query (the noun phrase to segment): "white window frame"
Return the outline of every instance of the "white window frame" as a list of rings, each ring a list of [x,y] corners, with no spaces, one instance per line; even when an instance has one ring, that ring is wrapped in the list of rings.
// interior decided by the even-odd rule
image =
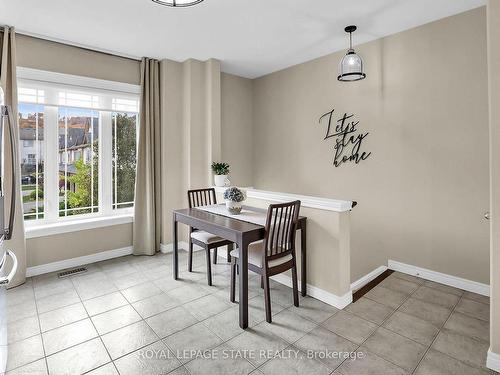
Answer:
[[[120,110],[110,111],[112,103],[104,103],[103,108],[94,108],[100,115],[99,130],[99,185],[98,212],[65,217],[59,217],[59,175],[58,168],[44,168],[44,218],[25,221],[26,234],[28,238],[50,235],[125,223],[133,221],[134,207],[113,209],[112,162],[113,153],[112,134],[112,126],[113,112],[124,112]],[[74,89],[114,92],[120,97],[139,100],[140,86],[131,84],[45,71],[34,69],[18,67],[17,76],[21,87],[41,85],[69,86]],[[58,126],[44,126],[45,165],[58,165]],[[44,115],[44,123],[57,123],[58,113],[58,106],[59,100],[57,89],[45,91],[44,103],[38,104],[45,104]],[[105,100],[111,101],[111,97],[105,96]]]

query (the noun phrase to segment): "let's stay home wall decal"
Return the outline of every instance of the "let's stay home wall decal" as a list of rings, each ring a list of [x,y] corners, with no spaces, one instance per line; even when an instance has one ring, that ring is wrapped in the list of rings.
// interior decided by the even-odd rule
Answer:
[[[361,121],[356,121],[355,115],[344,113],[343,116],[337,119],[334,115],[335,109],[333,109],[320,117],[319,122],[320,124],[327,123],[327,128],[324,140],[335,139],[333,165],[338,168],[341,164],[349,162],[354,162],[357,164],[362,161],[367,159],[372,153],[362,151],[362,145],[363,141],[369,134],[369,132],[364,133],[359,131],[357,127]]]

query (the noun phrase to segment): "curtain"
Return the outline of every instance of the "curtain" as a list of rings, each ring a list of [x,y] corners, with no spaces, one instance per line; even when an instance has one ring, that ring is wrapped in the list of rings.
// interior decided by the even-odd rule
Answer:
[[[153,255],[160,250],[161,215],[161,135],[160,98],[160,61],[143,57],[141,64],[141,82],[140,115],[138,141],[138,150],[136,176],[135,201],[134,205],[135,209],[133,229],[133,241],[134,255]]]
[[[18,260],[18,269],[15,277],[8,287],[14,287],[26,282],[26,246],[23,214],[21,200],[21,191],[20,187],[14,192],[10,192],[11,182],[11,171],[13,160],[11,160],[11,150],[13,146],[10,142],[9,128],[4,129],[4,142],[5,148],[4,153],[5,179],[4,184],[6,199],[4,203],[5,210],[9,211],[11,195],[16,194],[16,204],[12,238],[4,244],[5,248],[14,252]],[[0,84],[4,91],[5,97],[5,104],[9,105],[13,113],[14,121],[16,121],[14,138],[16,143],[16,149],[19,150],[19,131],[17,123],[18,116],[17,99],[16,55],[15,31],[13,27],[5,27],[2,33],[0,31],[0,45],[2,49],[0,57]],[[21,174],[20,166],[17,156],[14,159],[14,166],[17,170],[17,177]],[[6,225],[8,219],[6,215]]]

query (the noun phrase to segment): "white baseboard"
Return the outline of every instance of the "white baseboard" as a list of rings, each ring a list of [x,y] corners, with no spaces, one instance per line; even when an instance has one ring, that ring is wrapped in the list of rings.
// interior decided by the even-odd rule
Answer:
[[[163,244],[164,243],[160,244],[160,251],[165,254],[167,253],[171,253],[173,250],[173,243]],[[179,241],[178,244],[178,248],[181,250],[187,251],[189,244],[185,241]],[[197,249],[194,249],[194,251],[197,251]]]
[[[491,351],[491,347],[488,351],[487,356],[487,362],[486,364],[488,368],[493,370],[497,372],[500,372],[500,354],[494,353]]]
[[[367,284],[373,280],[381,274],[386,271],[388,267],[386,266],[380,266],[366,275],[355,281],[351,284],[351,291],[355,291],[359,289]]]
[[[94,254],[64,260],[27,268],[26,276],[28,277],[37,276],[43,274],[59,271],[88,264],[124,256],[129,255],[133,253],[133,246],[101,252]],[[171,253],[173,250],[173,246],[171,242],[170,244],[160,244],[160,251],[163,253]],[[179,241],[178,245],[180,250],[187,251],[189,244],[184,241]],[[202,248],[195,246],[194,251],[202,250]]]
[[[350,291],[342,296],[338,296],[312,285],[307,284],[307,295],[339,309],[343,309],[351,303],[352,303],[352,292]],[[292,278],[286,274],[282,273],[271,277],[271,279],[279,283],[287,286],[291,288],[292,286]],[[218,256],[222,258],[227,259],[226,257],[227,251],[219,251]],[[299,278],[298,283],[299,292],[302,290],[301,282]]]
[[[350,291],[342,296],[338,296],[315,286],[307,284],[307,295],[339,309],[343,309],[351,303],[352,303],[352,292]],[[292,288],[292,278],[283,273],[278,275],[272,276],[271,279],[277,282]],[[299,290],[302,290],[301,283],[299,279],[298,286]]]
[[[101,252],[94,254],[64,260],[31,267],[27,267],[26,276],[30,277],[53,272],[84,265],[132,254],[133,250],[132,246]]]
[[[392,270],[419,277],[428,280],[436,282],[457,288],[485,296],[490,296],[490,287],[489,285],[473,281],[450,275],[403,263],[391,260],[388,260],[388,268]]]

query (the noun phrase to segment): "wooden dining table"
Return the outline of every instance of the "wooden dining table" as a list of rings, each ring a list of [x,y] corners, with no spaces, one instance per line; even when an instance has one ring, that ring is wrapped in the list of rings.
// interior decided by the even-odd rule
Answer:
[[[254,242],[264,239],[265,229],[263,225],[253,223],[245,221],[239,220],[237,215],[230,217],[204,211],[198,208],[188,208],[173,210],[173,277],[176,281],[179,277],[178,266],[178,223],[184,224],[196,229],[205,231],[223,238],[236,244],[240,250],[239,263],[239,324],[242,329],[248,328],[248,245]],[[301,240],[300,252],[301,254],[301,289],[302,297],[306,295],[307,278],[306,269],[306,252],[307,218],[303,216],[299,216],[297,230],[300,230]],[[260,212],[265,216],[267,211],[260,208],[244,206],[245,210]]]

